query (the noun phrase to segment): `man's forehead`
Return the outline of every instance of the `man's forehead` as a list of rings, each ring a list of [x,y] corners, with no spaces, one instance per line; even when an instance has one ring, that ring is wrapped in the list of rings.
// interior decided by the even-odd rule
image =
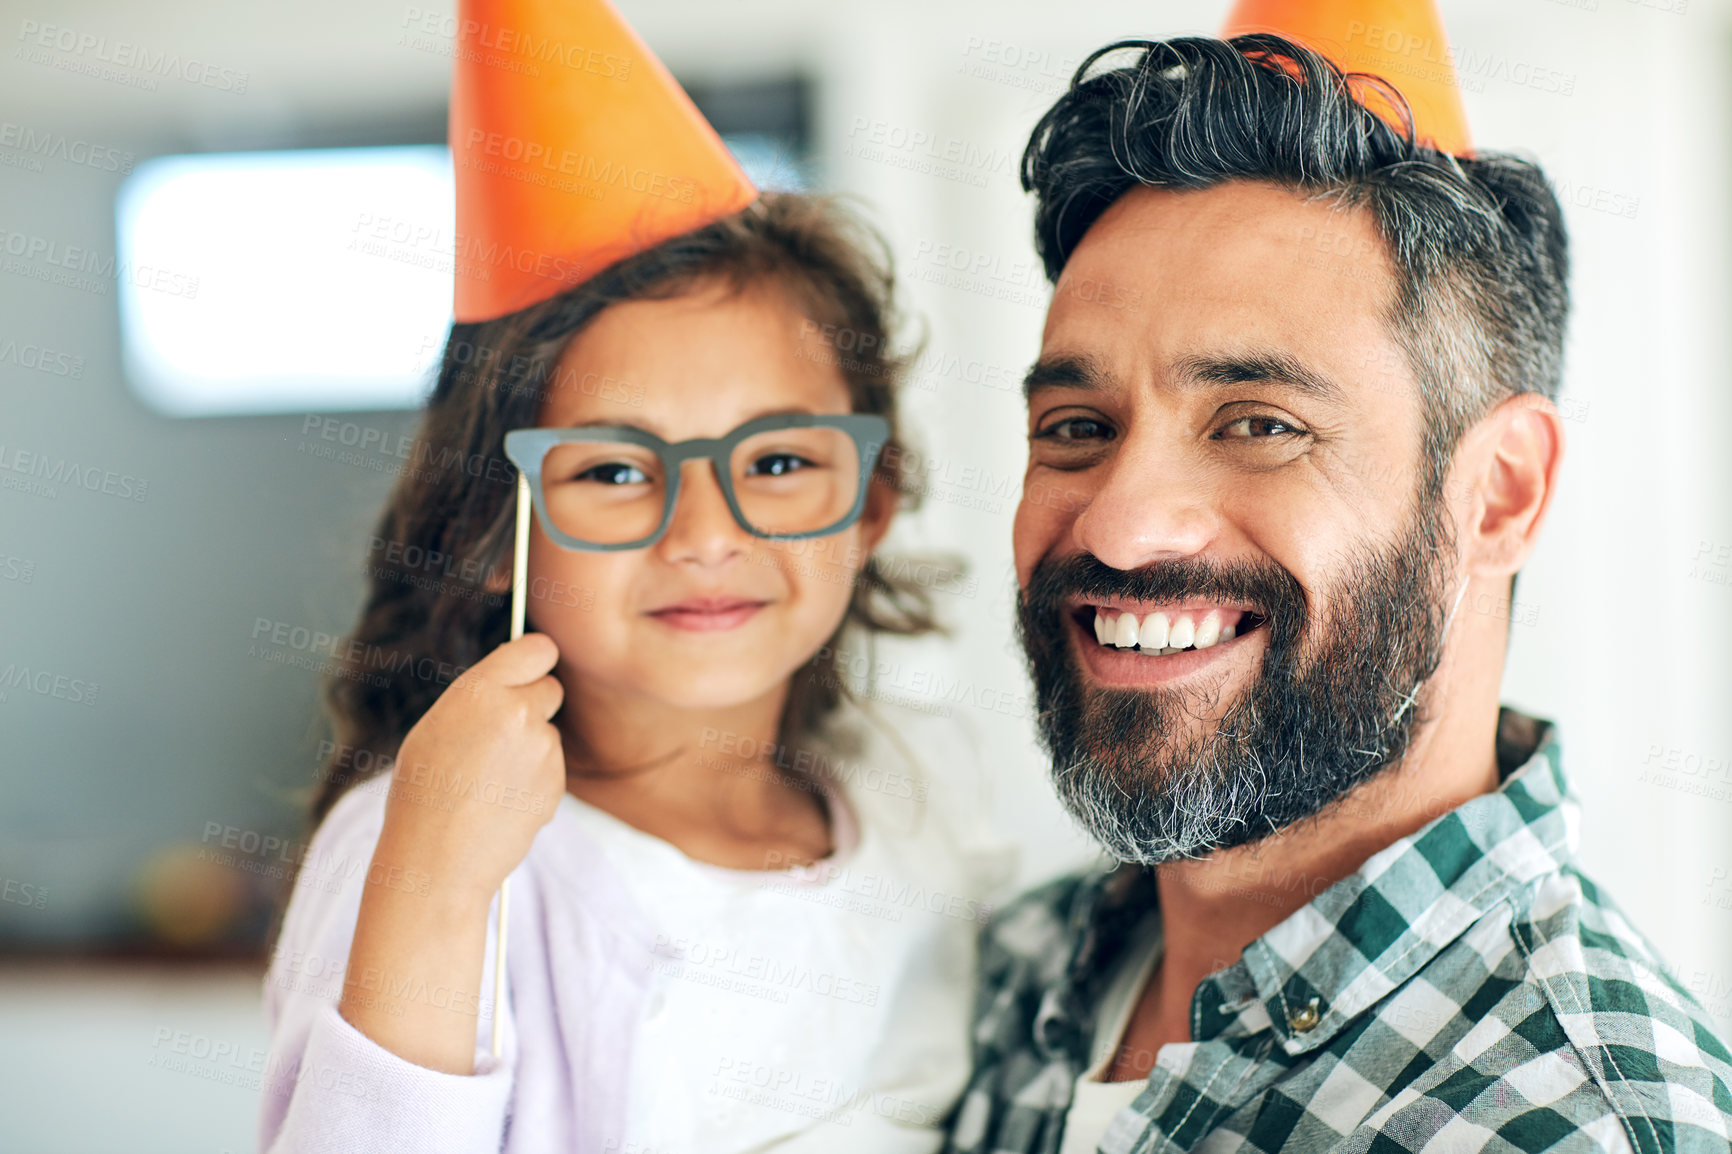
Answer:
[[[1072,263],[1087,250],[1097,249],[1110,237],[1116,242],[1135,239],[1158,240],[1169,246],[1189,242],[1206,249],[1222,249],[1241,244],[1245,250],[1299,250],[1322,229],[1368,241],[1366,250],[1352,254],[1368,261],[1387,253],[1379,236],[1374,214],[1368,207],[1332,195],[1307,192],[1261,180],[1241,179],[1194,189],[1139,185],[1124,191],[1092,224],[1072,254]]]
[[[1342,378],[1404,371],[1387,324],[1397,285],[1395,269],[1369,210],[1344,208],[1265,183],[1240,181],[1196,191],[1141,187],[1126,193],[1096,221],[1071,255],[1056,285],[1043,336],[1042,362],[1085,356],[1104,369],[1130,355],[1174,369],[1213,357],[1287,358],[1286,369],[1311,365],[1321,376]],[[1296,372],[1269,373],[1292,380]]]
[[[1390,299],[1397,273],[1370,209],[1341,204],[1336,198],[1309,199],[1294,191],[1263,182],[1234,181],[1195,191],[1139,186],[1123,194],[1091,226],[1071,254],[1055,288],[1055,306],[1069,298],[1084,304],[1098,293],[1068,291],[1082,281],[1110,276],[1125,284],[1177,295],[1245,290],[1291,282],[1353,298],[1374,309]]]

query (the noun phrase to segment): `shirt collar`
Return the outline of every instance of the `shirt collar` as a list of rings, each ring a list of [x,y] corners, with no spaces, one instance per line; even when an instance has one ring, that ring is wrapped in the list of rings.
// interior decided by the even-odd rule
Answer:
[[[1579,837],[1579,804],[1570,792],[1561,766],[1561,748],[1553,722],[1502,706],[1497,729],[1500,788],[1464,803],[1378,853],[1246,948],[1239,961],[1200,983],[1192,1005],[1192,1039],[1204,1042],[1236,1024],[1242,1029],[1270,1025],[1285,1051],[1297,1055],[1325,1044],[1366,1009],[1410,978],[1493,907],[1538,878],[1557,872],[1574,857]],[[1049,989],[1036,1020],[1036,1042],[1053,1054],[1086,1046],[1095,1003],[1136,920],[1155,907],[1154,871],[1130,864],[1105,871],[1078,889],[1068,916],[1075,948],[1064,980]]]
[[[1579,805],[1568,789],[1555,724],[1503,707],[1498,718],[1498,750],[1502,779],[1498,790],[1471,799],[1374,855],[1354,874],[1336,883],[1246,948],[1240,962],[1285,1051],[1296,1055],[1325,1044],[1363,1011],[1405,982],[1490,910],[1536,880],[1559,871],[1574,858],[1579,838]]]

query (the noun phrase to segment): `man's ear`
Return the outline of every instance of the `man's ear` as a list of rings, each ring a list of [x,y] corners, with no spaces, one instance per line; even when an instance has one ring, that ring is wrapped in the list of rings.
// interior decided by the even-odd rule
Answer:
[[[1538,535],[1555,492],[1564,451],[1563,420],[1552,402],[1541,394],[1524,393],[1503,401],[1468,434],[1461,460],[1472,468],[1473,500],[1463,542],[1463,555],[1472,574],[1505,577],[1521,569],[1537,545]]]

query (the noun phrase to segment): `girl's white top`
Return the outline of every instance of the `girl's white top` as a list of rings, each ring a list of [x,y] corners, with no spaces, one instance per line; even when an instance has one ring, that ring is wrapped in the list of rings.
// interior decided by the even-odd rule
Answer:
[[[490,1056],[496,900],[480,997],[410,985],[408,994],[476,1014],[476,1073],[458,1077],[399,1059],[350,1026],[336,1011],[368,866],[382,826],[388,780],[354,788],[334,807],[309,846],[263,991],[273,1041],[264,1075],[259,1147],[262,1151],[479,1152],[575,1151],[614,1154],[723,1154],[750,1151],[934,1151],[968,1072],[977,931],[1011,873],[1011,852],[987,830],[988,785],[966,737],[955,727],[913,711],[844,707],[840,727],[865,739],[857,753],[776,753],[783,764],[818,774],[831,804],[834,853],[813,867],[743,871],[706,865],[567,793],[511,879],[503,1054]],[[353,975],[364,989],[395,976]],[[718,733],[710,753],[725,756],[731,742]]]

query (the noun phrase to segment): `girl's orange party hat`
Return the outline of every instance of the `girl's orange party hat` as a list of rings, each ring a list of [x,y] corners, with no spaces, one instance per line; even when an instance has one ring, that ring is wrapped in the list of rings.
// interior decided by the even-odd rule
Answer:
[[[612,263],[741,209],[757,198],[757,190],[672,76],[607,0],[461,0],[453,44],[455,65],[448,133],[456,178],[456,321],[487,321],[539,302],[589,278]]]

